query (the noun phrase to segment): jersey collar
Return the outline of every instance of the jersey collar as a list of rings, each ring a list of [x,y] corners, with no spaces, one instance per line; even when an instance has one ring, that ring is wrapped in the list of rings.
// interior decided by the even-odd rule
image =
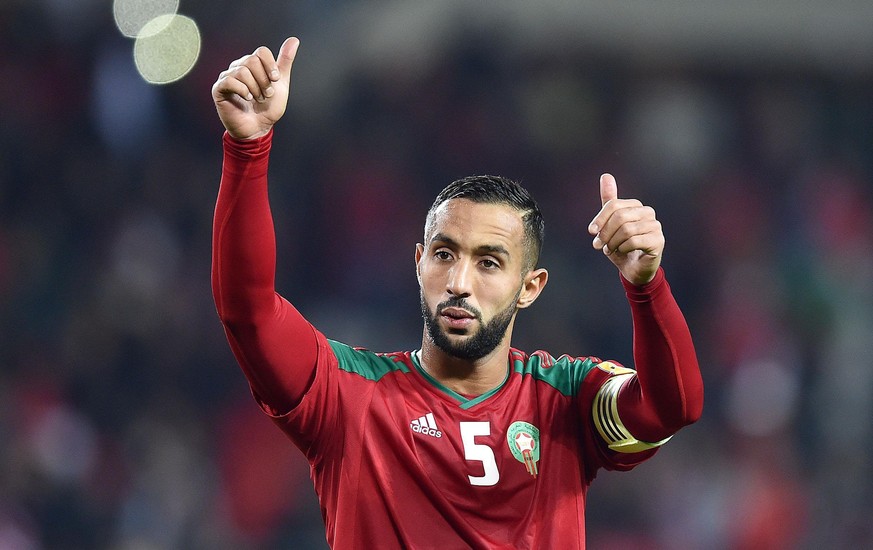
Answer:
[[[421,365],[421,349],[412,352],[411,355],[413,365],[417,371],[431,385],[458,403],[461,409],[467,410],[486,400],[498,392],[506,383],[509,377],[510,370],[508,363],[505,377],[502,382],[490,390],[474,398],[468,398],[445,386],[428,373]]]

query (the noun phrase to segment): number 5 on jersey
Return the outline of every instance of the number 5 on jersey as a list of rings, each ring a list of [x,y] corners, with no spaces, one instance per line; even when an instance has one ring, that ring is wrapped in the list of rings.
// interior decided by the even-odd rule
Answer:
[[[499,473],[494,453],[489,446],[475,442],[475,436],[490,436],[490,422],[460,422],[460,432],[465,453],[465,459],[471,461],[479,461],[483,463],[484,475],[480,476],[467,475],[472,486],[494,486],[499,480]]]

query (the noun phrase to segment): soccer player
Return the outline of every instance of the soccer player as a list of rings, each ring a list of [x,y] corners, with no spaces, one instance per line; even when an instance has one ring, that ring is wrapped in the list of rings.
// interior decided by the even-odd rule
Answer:
[[[548,272],[537,265],[543,234],[543,220],[536,204],[524,188],[502,177],[473,176],[452,183],[439,194],[426,217],[423,241],[415,247],[415,275],[419,282],[424,329],[420,350],[377,354],[326,338],[274,289],[276,257],[274,228],[268,201],[267,172],[274,126],[285,113],[298,39],[288,38],[276,56],[264,46],[230,64],[213,86],[212,97],[225,128],[223,169],[214,218],[212,292],[231,347],[260,406],[307,457],[326,528],[327,542],[334,548],[584,548],[586,491],[599,468],[627,470],[647,459],[680,428],[698,419],[702,408],[702,382],[690,334],[660,266],[665,239],[653,210],[636,200],[618,199],[615,178],[605,173],[599,183],[602,206],[588,228],[595,247],[618,267],[634,323],[633,354],[635,370],[593,357],[556,356],[540,351],[529,354],[510,346],[517,311],[531,306],[547,284]]]

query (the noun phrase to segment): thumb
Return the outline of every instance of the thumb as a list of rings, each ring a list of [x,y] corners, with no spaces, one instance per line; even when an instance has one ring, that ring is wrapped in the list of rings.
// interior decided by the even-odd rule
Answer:
[[[615,179],[610,173],[603,173],[600,178],[600,194],[602,206],[606,205],[607,202],[618,198],[617,189],[617,184]]]
[[[277,60],[278,68],[280,72],[281,78],[286,79],[290,78],[292,67],[300,42],[296,37],[288,37],[283,43],[279,51]]]

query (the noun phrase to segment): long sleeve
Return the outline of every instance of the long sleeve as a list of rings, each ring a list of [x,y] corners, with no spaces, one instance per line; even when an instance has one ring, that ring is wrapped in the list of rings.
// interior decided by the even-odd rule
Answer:
[[[654,280],[643,287],[637,287],[622,279],[631,309],[634,329],[634,359],[637,375],[624,385],[618,397],[620,417],[630,432],[641,441],[656,442],[668,437],[684,426],[694,422],[701,416],[703,403],[703,385],[696,354],[688,326],[673,296],[663,270],[659,270]]]
[[[291,304],[275,292],[276,244],[273,222],[269,204],[267,177],[269,158],[273,133],[263,137],[248,141],[235,140],[226,133],[223,139],[224,155],[222,175],[214,216],[213,229],[212,288],[217,311],[232,350],[249,383],[256,398],[273,414],[284,414],[299,402],[312,380],[317,357],[315,330]]]

